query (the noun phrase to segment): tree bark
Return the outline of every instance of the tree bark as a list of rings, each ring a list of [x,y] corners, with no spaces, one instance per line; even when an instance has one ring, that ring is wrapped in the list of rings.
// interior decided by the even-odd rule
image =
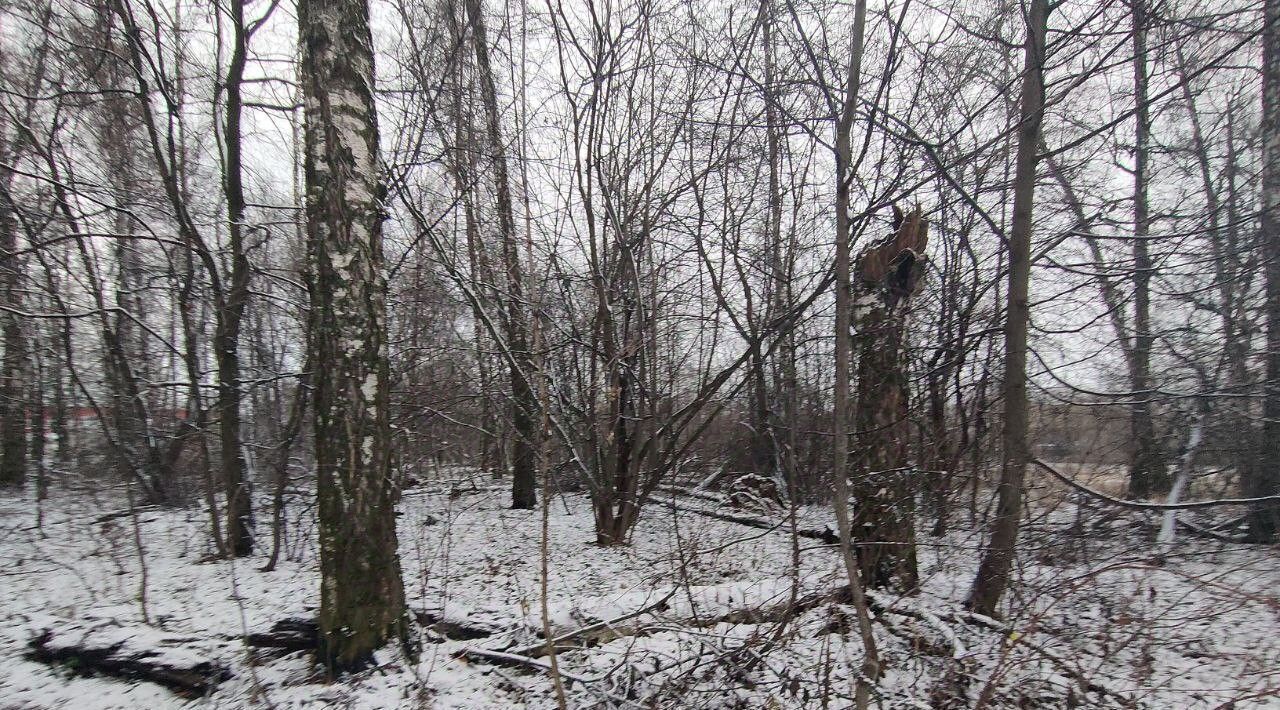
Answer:
[[[1009,261],[1007,305],[1004,329],[1005,348],[1003,445],[1001,478],[998,487],[998,503],[989,544],[983,555],[967,604],[973,611],[990,616],[995,610],[1008,585],[1021,518],[1024,476],[1029,454],[1027,446],[1028,412],[1026,365],[1028,348],[1030,259],[1034,197],[1038,159],[1037,151],[1044,110],[1044,69],[1049,0],[1032,0],[1026,21],[1025,60],[1022,79],[1021,114],[1015,163],[1013,221],[1008,241]]]
[[[1267,326],[1263,419],[1258,460],[1245,484],[1247,496],[1258,497],[1280,493],[1280,0],[1267,0],[1264,4],[1262,113],[1260,129],[1263,151],[1260,242],[1265,262],[1265,314]],[[1251,507],[1248,516],[1249,536],[1256,541],[1273,541],[1280,530],[1280,504],[1265,503]]]
[[[311,297],[310,337],[314,367],[315,424],[321,580],[320,657],[331,673],[368,665],[376,648],[396,637],[408,648],[409,638],[397,539],[391,471],[385,277],[382,246],[383,197],[374,94],[374,69],[368,6],[366,0],[302,0],[298,7],[305,128],[305,173]]]
[[[4,354],[0,366],[0,486],[20,486],[25,482],[27,450],[24,384],[27,357],[19,315],[12,311],[21,308],[18,257],[13,255],[17,248],[18,222],[12,196],[13,172],[6,168],[0,168],[0,240],[0,296],[8,310],[0,314],[0,336],[3,340]],[[9,155],[0,155],[7,164]]]
[[[894,587],[903,592],[913,592],[918,585],[914,527],[914,471],[909,459],[908,383],[904,353],[905,325],[904,303],[914,291],[923,268],[923,253],[927,240],[927,226],[917,209],[900,223],[890,241],[865,251],[859,259],[859,273],[851,287],[857,296],[852,305],[859,359],[854,426],[858,445],[853,474],[856,505],[852,531],[858,543],[858,559],[863,581],[870,587]]]
[[[1150,122],[1149,115],[1145,0],[1130,0],[1133,25],[1135,106],[1133,277],[1134,295],[1133,347],[1130,361],[1131,399],[1130,424],[1134,447],[1130,468],[1128,495],[1132,498],[1146,498],[1155,493],[1167,491],[1169,483],[1164,453],[1156,435],[1152,414],[1152,399],[1150,369],[1154,337],[1151,331],[1150,300],[1150,282],[1153,266],[1149,250],[1150,217],[1147,194]]]

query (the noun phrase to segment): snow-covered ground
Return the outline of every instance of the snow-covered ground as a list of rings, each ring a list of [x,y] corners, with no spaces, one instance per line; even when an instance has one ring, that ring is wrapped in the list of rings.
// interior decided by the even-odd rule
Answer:
[[[234,561],[210,560],[206,513],[198,510],[149,510],[130,516],[94,521],[124,506],[121,497],[55,489],[38,530],[31,494],[0,497],[0,708],[168,708],[173,707],[492,708],[556,706],[548,675],[535,667],[486,661],[463,650],[514,652],[537,643],[542,626],[539,591],[540,513],[507,510],[505,492],[479,481],[478,489],[409,491],[401,505],[400,541],[408,598],[415,615],[495,630],[489,637],[455,641],[423,628],[421,657],[414,663],[387,649],[375,668],[330,684],[304,653],[268,657],[246,647],[244,636],[286,618],[313,615],[319,586],[307,499],[291,501],[288,552],[274,572],[260,572],[266,554]],[[885,668],[878,699],[884,708],[1041,707],[1280,708],[1280,557],[1275,549],[1181,538],[1164,561],[1152,560],[1151,533],[1126,517],[1072,536],[1073,512],[1036,517],[1026,530],[1008,617],[999,624],[967,615],[960,606],[972,577],[982,537],[964,528],[943,538],[919,537],[923,592],[909,599],[876,594],[877,638]],[[557,634],[648,608],[647,612],[617,623],[616,638],[558,655],[570,707],[741,708],[849,707],[862,652],[849,610],[828,596],[842,584],[836,554],[815,539],[792,539],[788,524],[768,532],[652,503],[627,548],[596,547],[587,499],[572,495],[553,499],[549,523],[549,621]],[[130,637],[133,645],[166,645],[226,664],[233,675],[207,696],[189,700],[151,683],[81,676],[28,658],[29,641],[43,630],[73,623]],[[823,528],[827,509],[799,510],[800,527]],[[269,545],[268,525],[261,524],[261,543]]]

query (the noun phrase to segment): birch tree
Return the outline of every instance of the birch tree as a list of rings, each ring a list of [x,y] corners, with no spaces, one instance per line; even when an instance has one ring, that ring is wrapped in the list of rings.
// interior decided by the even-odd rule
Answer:
[[[374,69],[368,5],[364,0],[302,0],[298,9],[305,130],[304,164],[311,299],[310,338],[314,366],[315,452],[318,480],[320,563],[321,570],[320,657],[331,672],[360,667],[371,661],[374,649],[396,637],[407,645],[408,633],[403,584],[397,550],[388,411],[388,355],[382,234],[384,188],[381,181],[377,122],[374,101]]]

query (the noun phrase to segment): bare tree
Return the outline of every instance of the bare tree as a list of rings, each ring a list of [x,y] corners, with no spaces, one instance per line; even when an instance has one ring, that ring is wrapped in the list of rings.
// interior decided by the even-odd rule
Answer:
[[[0,114],[0,162],[4,167],[0,167],[0,257],[5,261],[0,268],[0,292],[7,312],[0,314],[4,351],[3,361],[0,367],[0,483],[7,486],[20,486],[25,481],[27,448],[26,433],[26,405],[23,390],[26,350],[22,335],[22,322],[17,312],[21,308],[19,259],[16,254],[19,234],[18,220],[12,196],[13,172],[11,168],[16,146],[21,145],[9,132],[4,116]]]
[[[27,404],[25,380],[30,368],[31,353],[23,332],[23,260],[17,253],[20,228],[17,206],[14,200],[15,178],[14,166],[31,150],[34,137],[29,126],[35,116],[36,97],[45,87],[50,40],[52,5],[47,3],[39,12],[43,34],[33,54],[25,83],[4,73],[0,77],[23,89],[26,95],[15,115],[0,110],[0,309],[0,339],[3,343],[4,354],[0,364],[0,486],[20,486],[25,481],[27,464]]]
[[[487,153],[492,159],[500,247],[505,274],[505,293],[500,310],[507,342],[512,358],[510,365],[512,419],[514,432],[512,463],[512,508],[532,510],[536,505],[537,478],[535,468],[540,432],[536,395],[530,376],[535,371],[533,354],[530,350],[529,319],[508,167],[507,151],[502,137],[494,72],[490,61],[487,30],[481,0],[467,0],[466,7],[472,34],[483,110]]]
[[[1009,261],[1007,303],[1004,327],[1005,349],[1003,396],[1004,403],[1002,468],[998,489],[998,507],[991,529],[991,538],[981,560],[967,603],[972,610],[989,616],[993,614],[1009,583],[1022,511],[1024,478],[1029,457],[1027,436],[1028,428],[1027,362],[1032,229],[1039,142],[1045,107],[1044,72],[1048,18],[1051,7],[1048,0],[1032,0],[1026,18],[1020,118],[1018,126],[1012,229],[1008,237]]]
[[[1154,339],[1151,318],[1151,280],[1153,269],[1149,243],[1151,238],[1148,195],[1150,148],[1150,117],[1148,77],[1146,0],[1130,0],[1132,21],[1135,122],[1134,165],[1133,171],[1134,187],[1133,281],[1134,305],[1132,344],[1129,362],[1132,396],[1131,426],[1135,450],[1130,469],[1128,494],[1135,498],[1146,498],[1152,493],[1166,491],[1170,483],[1163,451],[1156,435],[1152,412],[1152,396],[1150,380],[1151,358]],[[1125,334],[1117,333],[1118,337],[1125,338]]]
[[[869,707],[872,684],[879,680],[881,669],[861,572],[853,547],[853,532],[848,508],[849,488],[847,477],[850,413],[851,334],[853,310],[851,275],[851,254],[852,228],[850,192],[855,175],[851,140],[856,108],[862,89],[862,68],[867,8],[866,0],[859,0],[855,7],[847,75],[835,132],[836,186],[835,204],[836,214],[835,281],[836,298],[834,363],[835,369],[835,388],[832,408],[834,508],[843,563],[847,574],[850,597],[854,605],[858,632],[864,653],[855,693],[856,707],[860,710]]]
[[[249,554],[253,549],[251,489],[247,480],[242,434],[241,397],[240,331],[249,295],[250,269],[246,241],[246,201],[243,182],[243,153],[241,131],[243,105],[242,88],[252,28],[245,23],[245,3],[236,2],[229,6],[231,41],[231,55],[225,78],[221,85],[226,94],[222,141],[224,156],[223,175],[229,237],[231,268],[225,294],[220,303],[214,342],[218,365],[220,452],[227,504],[226,517],[227,552],[237,556]]]

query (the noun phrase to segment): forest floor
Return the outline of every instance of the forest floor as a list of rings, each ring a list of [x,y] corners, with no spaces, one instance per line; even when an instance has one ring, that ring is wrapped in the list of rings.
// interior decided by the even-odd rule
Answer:
[[[314,616],[319,586],[309,499],[291,500],[288,543],[276,571],[261,572],[266,553],[235,561],[211,559],[206,514],[198,509],[152,510],[102,519],[123,506],[123,497],[56,488],[38,512],[31,493],[0,496],[0,708],[463,708],[556,707],[545,659],[523,659],[540,640],[540,513],[506,509],[506,491],[480,480],[408,491],[401,505],[400,541],[407,595],[423,647],[416,663],[392,648],[379,653],[378,667],[328,683],[305,651],[272,654],[246,645],[246,636],[287,618]],[[1033,513],[1025,529],[1007,616],[999,622],[969,615],[962,608],[982,538],[959,519],[945,537],[918,536],[923,589],[911,598],[875,593],[876,638],[885,667],[877,701],[882,708],[1065,707],[1218,708],[1280,707],[1280,554],[1276,549],[1182,536],[1161,560],[1153,559],[1153,517],[1106,514],[1065,504]],[[793,537],[787,514],[774,510],[775,530],[762,530],[693,513],[718,506],[708,499],[657,500],[646,509],[629,547],[594,546],[591,509],[585,496],[566,494],[550,505],[548,619],[556,635],[613,619],[612,632],[594,634],[590,647],[558,653],[569,707],[746,708],[849,708],[862,650],[848,610],[833,593],[843,584],[836,554],[819,540]],[[46,631],[84,635],[106,630],[136,646],[222,664],[231,675],[202,697],[185,698],[155,683],[83,674],[86,664],[52,665],[31,658],[31,641]],[[797,510],[797,527],[823,529],[830,515],[826,507]],[[269,547],[269,526],[262,523],[260,538]]]

